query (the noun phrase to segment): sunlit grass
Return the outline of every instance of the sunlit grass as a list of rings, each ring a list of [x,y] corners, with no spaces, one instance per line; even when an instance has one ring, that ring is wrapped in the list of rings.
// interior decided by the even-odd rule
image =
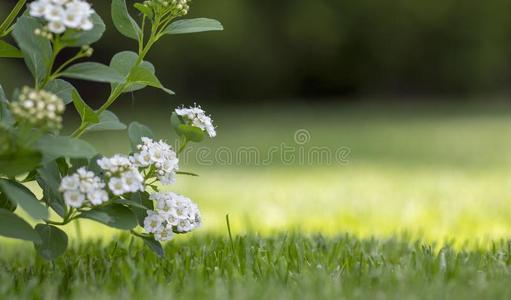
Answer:
[[[511,255],[509,242],[496,241],[491,250],[476,249],[459,251],[447,246],[435,250],[435,245],[396,238],[388,239],[358,239],[348,235],[330,237],[305,235],[295,232],[265,237],[252,235],[230,238],[207,235],[166,244],[166,258],[160,259],[139,242],[131,244],[126,234],[116,240],[108,242],[90,241],[73,245],[66,254],[53,263],[49,263],[34,255],[31,249],[20,248],[12,249],[0,248],[0,290],[3,299],[231,299],[436,299],[509,299],[511,291],[509,287]]]
[[[311,139],[304,147],[324,146],[329,148],[348,147],[352,150],[347,164],[299,164],[285,165],[276,158],[268,167],[243,163],[226,166],[217,164],[203,166],[191,160],[181,169],[199,173],[201,177],[180,177],[177,185],[168,188],[190,196],[200,204],[204,218],[202,233],[225,233],[225,215],[229,213],[236,233],[252,232],[269,233],[292,229],[298,229],[305,232],[319,232],[330,235],[346,232],[365,237],[405,234],[430,240],[455,240],[460,244],[468,240],[477,243],[508,237],[511,230],[511,139],[506,139],[506,133],[511,131],[511,106],[502,105],[474,106],[467,105],[460,109],[453,106],[382,107],[378,103],[347,108],[340,106],[317,108],[298,106],[292,109],[281,107],[269,109],[265,108],[225,111],[215,115],[220,137],[205,144],[210,148],[226,147],[235,150],[242,146],[256,146],[264,156],[270,147],[284,143],[295,147],[294,134],[297,129],[308,129]],[[158,135],[167,139],[172,137],[168,116],[171,106],[151,110],[147,107],[146,114],[140,114],[135,105],[132,111],[126,110],[120,117],[127,122],[134,117],[153,127]],[[98,148],[107,153],[129,152],[126,134],[107,133],[88,137]],[[84,237],[109,236],[115,232],[87,222],[82,227]],[[68,226],[69,232],[73,234],[74,228]]]

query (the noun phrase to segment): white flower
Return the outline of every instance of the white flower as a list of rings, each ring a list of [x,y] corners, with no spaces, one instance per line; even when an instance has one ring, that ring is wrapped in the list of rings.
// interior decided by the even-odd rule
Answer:
[[[76,190],[70,190],[64,192],[64,199],[67,205],[68,205],[75,208],[83,207],[82,206],[85,200],[85,195],[80,192]]]
[[[176,182],[176,172],[172,172],[170,173],[166,173],[162,175],[158,176],[158,178],[161,182],[163,184],[168,185],[175,184]]]
[[[113,167],[111,163],[110,164],[110,159],[109,159],[105,157],[102,158],[97,160],[97,162],[98,166],[104,170],[109,170]]]
[[[149,233],[154,233],[158,231],[163,227],[164,219],[157,213],[153,211],[148,211],[148,216],[145,218],[144,223],[144,229]]]
[[[104,190],[105,184],[103,181],[92,172],[82,167],[77,170],[74,174],[62,178],[60,185],[59,190],[64,193],[64,199],[67,204],[72,207],[79,208],[86,204],[99,205],[109,200],[108,193]]]
[[[48,0],[44,1],[43,0],[39,0],[29,4],[29,14],[34,17],[43,17],[46,11],[46,7],[47,7],[49,3]]]
[[[51,5],[51,4],[46,6],[46,8],[44,16],[47,21],[52,22],[50,21],[55,21],[62,22],[62,20],[64,16],[65,11],[62,6],[55,5]]]
[[[174,234],[173,235],[173,230],[172,225],[168,224],[166,226],[156,231],[154,235],[156,240],[163,242],[168,241],[172,239]]]
[[[108,186],[114,195],[123,195],[127,193],[131,193],[144,190],[144,178],[140,173],[136,166],[132,161],[134,160],[125,156],[119,155],[115,155],[109,158],[105,157],[97,160],[97,164],[105,171],[108,182]]]
[[[76,28],[80,26],[82,22],[82,17],[79,11],[73,10],[68,10],[70,9],[66,10],[62,19],[63,24],[67,27],[72,28]]]
[[[176,153],[172,148],[172,147],[163,141],[154,141],[147,137],[142,137],[142,144],[137,145],[138,152],[133,155],[132,160],[134,164],[141,168],[155,167],[156,175],[162,184],[174,184],[176,173],[179,168],[179,160]]]
[[[125,189],[131,192],[143,191],[143,186],[142,181],[143,183],[143,178],[140,174],[139,172],[129,171],[130,172],[123,173],[121,178],[124,185]]]
[[[88,193],[87,192],[87,197],[92,204],[95,205],[99,205],[109,200],[107,191],[101,190],[94,190]]]
[[[146,167],[150,165],[151,163],[151,157],[148,151],[143,151],[139,153],[136,153],[134,156],[134,162],[138,165],[142,167]]]
[[[51,2],[57,5],[62,5],[66,4],[69,0],[51,0]]]
[[[57,34],[63,33],[66,29],[66,28],[63,23],[59,20],[60,21],[52,21],[48,23],[48,28],[50,32]]]
[[[92,29],[94,25],[91,19],[92,16],[95,12],[89,3],[83,0],[36,0],[29,4],[29,12],[30,16],[42,19],[47,22],[47,30],[56,34],[61,34],[67,29],[72,29],[88,31]]]
[[[156,163],[161,162],[165,159],[164,158],[162,150],[158,145],[154,145],[156,146],[150,148],[149,150],[149,154],[152,161]]]
[[[216,137],[216,130],[213,124],[212,120],[210,116],[206,115],[205,111],[199,106],[193,106],[195,107],[186,108],[182,107],[175,110],[176,114],[180,116],[192,126],[197,127],[204,131],[208,133],[211,138]]]
[[[82,21],[79,28],[85,31],[88,31],[92,29],[94,25],[89,19],[82,19]]]
[[[170,192],[161,192],[157,193],[150,194],[150,199],[156,201],[155,210],[150,212],[149,216],[154,217],[155,214],[159,216],[162,220],[162,226],[166,228],[171,227],[174,232],[179,233],[186,233],[198,228],[201,224],[200,212],[196,204],[194,203],[188,198],[178,194]]]
[[[62,179],[60,188],[65,191],[76,190],[78,189],[80,184],[79,177],[77,176],[67,176],[69,177],[65,177]]]
[[[177,231],[180,232],[184,233],[185,232],[189,232],[193,230],[194,228],[192,223],[190,220],[182,218],[180,218],[177,224]]]
[[[110,179],[108,185],[109,188],[111,192],[115,195],[121,195],[125,194],[127,189],[126,189],[122,179],[115,177],[111,178]]]

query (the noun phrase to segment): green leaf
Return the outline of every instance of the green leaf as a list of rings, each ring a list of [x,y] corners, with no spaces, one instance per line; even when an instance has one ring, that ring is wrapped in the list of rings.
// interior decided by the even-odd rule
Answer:
[[[114,55],[110,63],[110,66],[124,76],[128,76],[131,70],[136,63],[139,55],[134,52],[130,51],[123,51]],[[148,85],[138,84],[132,83],[122,91],[125,92],[133,92],[144,88]],[[151,73],[155,75],[155,67],[151,63],[146,61],[142,61],[139,65],[140,67],[145,69]],[[116,86],[116,84],[112,84],[112,91]]]
[[[83,212],[80,217],[89,219],[94,220],[109,226],[115,228],[126,230],[130,230],[137,226],[137,220],[135,215],[129,208],[124,206],[120,204],[112,204],[107,206],[93,209],[89,211]]]
[[[90,144],[82,140],[76,139],[71,137],[61,136],[52,136],[49,135],[41,137],[36,143],[36,147],[44,154],[44,161],[48,161],[53,160],[60,157],[77,158],[90,158],[94,156],[97,152]]]
[[[76,90],[72,90],[72,95],[73,103],[80,116],[83,125],[84,124],[94,124],[99,122],[99,118],[95,111],[89,106],[87,105]]]
[[[31,150],[27,149],[17,149],[16,151],[0,155],[0,173],[8,176],[9,177],[14,177],[30,171],[35,168],[39,165],[42,159],[42,154],[38,151]]]
[[[142,66],[138,66],[133,69],[129,78],[128,79],[129,84],[144,85],[150,86],[161,89],[165,92],[171,95],[175,94],[174,92],[164,87],[156,76],[148,69]]]
[[[60,79],[56,79],[51,81],[46,85],[44,89],[54,94],[63,100],[65,104],[70,104],[73,100],[72,95],[75,90],[74,86],[68,82],[64,80]]]
[[[5,209],[9,211],[14,212],[15,211],[17,207],[17,203],[10,200],[9,199],[5,194],[1,193],[0,194],[0,208]]]
[[[146,192],[135,192],[137,193],[132,193],[131,197],[131,201],[137,203],[142,206],[132,207],[132,209],[136,216],[139,224],[140,226],[144,226],[144,221],[147,216],[147,210],[152,210],[154,209],[154,205],[153,201],[149,199],[149,194]]]
[[[181,175],[183,175],[195,177],[198,177],[201,176],[195,173],[182,171],[177,171],[176,174]]]
[[[8,108],[8,103],[9,103],[7,99],[4,91],[2,86],[0,84],[0,122],[4,124],[5,125],[9,126],[14,125],[15,121],[10,112]]]
[[[35,226],[35,230],[39,235],[42,241],[38,242],[34,242],[34,246],[38,254],[44,258],[51,261],[55,259],[61,255],[65,252],[68,246],[68,238],[66,233],[60,229],[54,226],[50,225],[43,224],[39,224]]]
[[[181,117],[175,112],[174,111],[171,115],[171,126],[176,130],[180,127],[178,126],[185,124]]]
[[[37,29],[42,28],[42,25],[35,19],[27,16],[23,16],[18,19],[15,25],[13,32],[14,37],[23,54],[25,62],[36,81],[36,82],[40,82],[45,78],[49,71],[53,51],[49,40],[43,37],[35,35],[34,32]]]
[[[212,31],[221,31],[224,29],[222,25],[219,21],[213,19],[203,18],[196,18],[194,19],[189,19],[179,20],[172,23],[168,25],[168,26],[164,31],[165,34],[182,34],[203,32]]]
[[[58,167],[60,175],[63,176],[69,174],[69,169],[70,167],[67,161],[64,157],[61,157],[57,158],[56,161],[55,161]]]
[[[37,232],[24,220],[15,214],[5,209],[0,208],[0,235],[6,237],[30,241],[37,243],[41,242],[41,239]]]
[[[160,257],[164,257],[164,250],[160,242],[157,241],[152,238],[147,237],[143,237],[139,236],[144,242],[145,245],[150,249],[157,255]]]
[[[7,198],[11,201],[17,203],[21,207],[31,216],[35,219],[44,219],[48,218],[48,211],[46,207],[40,202],[30,190],[23,185],[16,182],[4,179],[0,179],[0,187]]]
[[[88,159],[80,158],[74,158],[69,160],[72,167],[71,166],[70,171],[71,173],[75,173],[78,169],[83,167],[87,167],[89,163],[89,161]]]
[[[47,203],[54,211],[62,217],[64,217],[67,211],[67,207],[59,190],[61,178],[59,167],[56,161],[51,161],[44,164],[39,168],[37,170],[37,181],[43,191],[43,201]]]
[[[0,104],[8,103],[8,101],[2,86],[0,83]]]
[[[70,30],[66,31],[62,39],[67,46],[76,47],[80,47],[86,45],[90,45],[100,40],[104,33],[106,28],[104,23],[100,16],[96,13],[94,13],[91,18],[93,24],[93,28],[87,31],[79,30],[72,31]]]
[[[145,209],[147,208],[143,205],[135,201],[131,200],[120,199],[117,199],[113,200],[113,203],[125,205],[129,207],[136,208]]]
[[[71,66],[61,73],[61,76],[71,78],[85,80],[90,81],[112,83],[121,83],[124,81],[124,77],[116,71],[108,66],[99,63],[93,62],[84,62],[86,63],[81,63]]]
[[[90,159],[87,169],[90,171],[91,171],[98,176],[103,177],[104,171],[98,164],[97,161],[103,157],[104,156],[97,154],[99,155],[97,155]]]
[[[204,140],[205,136],[205,132],[201,129],[197,127],[189,125],[180,125],[176,130],[177,134],[181,136],[185,136],[187,140],[194,142],[200,142]]]
[[[138,40],[141,30],[139,26],[133,18],[129,14],[126,4],[125,0],[113,0],[111,8],[112,18],[114,25],[121,34],[131,39]]]
[[[112,112],[110,111],[105,111],[99,115],[99,122],[90,126],[86,129],[86,132],[111,131],[116,130],[125,130],[127,127],[124,123],[120,122],[119,118]]]
[[[153,12],[151,8],[147,6],[142,4],[143,3],[136,3],[135,2],[134,7],[144,15],[149,18],[152,18],[153,16]]]
[[[181,118],[177,113],[173,112],[171,116],[171,124],[174,129],[179,136],[184,136],[188,140],[194,142],[200,142],[205,139],[205,134],[203,130],[197,127],[185,124]]]
[[[23,55],[21,51],[20,50],[4,41],[0,40],[0,59],[1,57],[8,58],[23,58]]]
[[[154,135],[151,129],[148,127],[144,125],[137,122],[133,122],[129,125],[128,132],[128,133],[131,144],[133,150],[137,150],[136,146],[142,143],[142,137],[146,137],[154,139]]]

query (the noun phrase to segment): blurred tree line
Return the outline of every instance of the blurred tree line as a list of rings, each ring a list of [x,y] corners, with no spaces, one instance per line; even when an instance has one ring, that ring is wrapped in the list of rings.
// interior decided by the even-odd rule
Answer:
[[[325,98],[338,96],[395,95],[438,95],[507,94],[511,80],[511,0],[278,0],[193,0],[190,17],[211,17],[222,21],[226,30],[222,32],[168,37],[148,58],[156,63],[160,79],[184,97],[230,101],[305,98]],[[95,48],[95,56],[107,63],[113,54],[126,48],[134,49],[134,44],[117,33],[111,25],[108,8],[110,1],[91,1],[109,26],[105,38]],[[14,65],[0,60],[0,81],[13,74],[5,69]],[[0,15],[4,15],[8,7],[14,0],[0,2]]]

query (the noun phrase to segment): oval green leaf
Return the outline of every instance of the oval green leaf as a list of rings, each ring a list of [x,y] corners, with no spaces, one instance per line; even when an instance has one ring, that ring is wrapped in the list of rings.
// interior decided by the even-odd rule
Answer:
[[[23,56],[22,52],[20,50],[4,41],[0,40],[0,59],[1,57],[6,58],[22,58]]]
[[[86,129],[86,132],[111,131],[116,130],[125,130],[127,127],[124,123],[120,122],[119,118],[112,112],[110,111],[105,111],[99,115],[99,122],[90,126]]]
[[[132,150],[136,151],[138,145],[142,143],[142,137],[147,137],[153,139],[154,139],[154,135],[151,129],[148,127],[140,123],[136,122],[132,122],[129,126],[128,131],[128,133],[132,148]]]
[[[45,162],[53,160],[60,157],[77,158],[90,158],[94,156],[97,152],[92,145],[83,140],[76,139],[71,137],[63,136],[53,136],[47,135],[42,137],[37,141],[35,146],[42,152],[44,156],[43,161]]]
[[[152,238],[146,237],[140,237],[144,242],[144,244],[158,256],[160,257],[164,257],[164,250],[160,242],[157,241]]]
[[[107,206],[95,209],[85,212],[80,215],[81,218],[91,219],[117,229],[130,230],[137,226],[137,220],[135,214],[127,207],[120,204],[112,204]]]
[[[51,261],[62,255],[66,250],[68,246],[68,237],[66,233],[60,229],[54,226],[43,224],[38,224],[35,228],[35,230],[39,235],[42,241],[38,242],[34,242],[34,246],[38,254],[44,258]]]
[[[35,219],[44,219],[48,218],[48,211],[46,207],[40,202],[30,190],[23,185],[16,182],[4,179],[0,179],[0,188],[2,191],[10,201],[16,203],[26,211],[29,215]]]
[[[121,83],[124,81],[124,77],[115,70],[105,65],[99,63],[93,62],[86,62],[73,65],[61,73],[61,76],[76,79],[98,82],[115,83]]]
[[[72,95],[75,90],[74,86],[68,82],[62,79],[56,79],[51,81],[46,85],[44,89],[50,92],[51,92],[63,100],[65,104],[70,104],[73,100],[73,99]]]
[[[113,0],[111,7],[112,20],[117,30],[123,35],[134,40],[138,40],[141,30],[139,26],[133,18],[129,14],[126,4],[125,0]]]
[[[37,243],[41,242],[40,236],[37,233],[27,222],[15,214],[5,209],[0,208],[0,235],[6,237],[30,241]]]
[[[14,26],[13,35],[23,54],[25,62],[30,71],[37,82],[41,82],[46,75],[48,74],[53,51],[49,39],[35,35],[34,31],[42,26],[36,19],[26,16],[21,16]]]
[[[221,31],[224,29],[222,25],[219,21],[213,19],[205,18],[196,18],[194,19],[189,19],[179,20],[172,23],[168,25],[168,26],[164,31],[165,34],[182,34],[203,32],[212,31]]]

